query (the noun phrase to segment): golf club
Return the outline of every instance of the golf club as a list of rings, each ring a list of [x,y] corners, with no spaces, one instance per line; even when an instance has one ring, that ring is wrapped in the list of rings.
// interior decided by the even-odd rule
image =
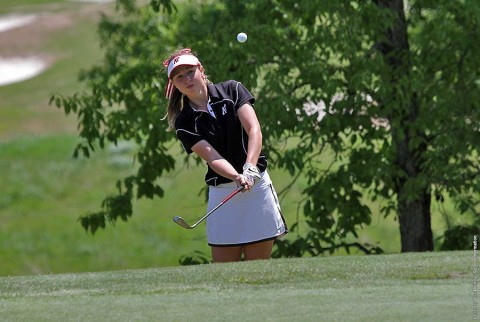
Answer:
[[[233,197],[238,193],[244,189],[244,188],[245,187],[241,186],[235,190],[223,200],[209,212],[193,225],[188,225],[183,218],[179,216],[174,216],[173,221],[184,228],[189,229],[193,229],[214,212],[220,207]]]

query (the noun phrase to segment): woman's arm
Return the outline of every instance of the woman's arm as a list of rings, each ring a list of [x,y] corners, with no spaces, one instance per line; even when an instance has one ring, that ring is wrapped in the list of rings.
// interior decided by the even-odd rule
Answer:
[[[218,174],[224,177],[234,181],[241,185],[246,186],[244,191],[248,191],[252,186],[244,176],[238,173],[232,165],[225,159],[205,140],[201,140],[192,147],[192,151],[194,152],[207,162],[212,169]],[[259,122],[254,110],[250,104],[243,104],[238,110],[239,119],[248,136],[248,146],[247,157],[245,163],[249,163],[256,166],[262,147],[262,135]]]
[[[248,136],[248,148],[246,162],[244,163],[249,163],[255,166],[257,165],[258,160],[262,147],[262,134],[259,122],[255,112],[252,106],[248,103],[241,106],[238,110],[238,115],[241,123]]]
[[[192,151],[194,152],[207,162],[212,169],[218,174],[224,177],[234,181],[238,184],[243,186],[246,188],[242,191],[248,191],[251,187],[248,182],[244,176],[239,174],[231,164],[225,159],[205,140],[201,140],[192,147]]]

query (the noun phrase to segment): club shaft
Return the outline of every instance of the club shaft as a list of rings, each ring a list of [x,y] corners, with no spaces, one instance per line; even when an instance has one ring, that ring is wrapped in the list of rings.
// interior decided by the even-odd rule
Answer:
[[[191,226],[187,223],[185,221],[182,217],[178,216],[177,216],[173,219],[175,223],[176,223],[184,228],[188,229],[192,229],[194,228],[214,212],[234,196],[245,188],[242,186],[235,190],[210,211],[197,222],[193,225]]]
[[[245,187],[241,186],[235,190],[210,211],[197,222],[193,225],[192,224],[192,228],[196,227],[199,224],[214,212],[238,193],[244,189],[244,188]]]

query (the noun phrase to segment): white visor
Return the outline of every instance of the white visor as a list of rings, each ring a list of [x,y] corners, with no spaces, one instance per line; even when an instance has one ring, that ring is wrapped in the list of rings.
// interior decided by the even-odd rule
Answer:
[[[171,60],[171,61],[168,66],[167,73],[169,78],[174,69],[179,66],[185,65],[189,65],[193,66],[198,65],[200,64],[199,60],[195,56],[187,54],[185,55],[178,56]]]

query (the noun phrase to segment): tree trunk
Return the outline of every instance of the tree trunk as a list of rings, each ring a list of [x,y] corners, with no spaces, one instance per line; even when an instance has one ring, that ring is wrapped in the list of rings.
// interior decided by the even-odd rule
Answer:
[[[423,156],[427,149],[427,145],[423,143],[413,148],[411,142],[414,139],[424,135],[423,133],[413,129],[408,126],[409,121],[403,119],[399,128],[392,128],[392,137],[393,145],[396,149],[395,153],[396,157],[395,162],[405,175],[396,178],[395,183],[395,191],[397,195],[398,213],[401,237],[401,252],[433,251],[433,238],[431,228],[431,215],[430,211],[431,199],[431,195],[428,180],[417,180],[421,176],[423,160]],[[411,111],[415,111],[419,108],[414,96],[410,107]],[[409,113],[411,121],[416,113]],[[415,185],[409,184],[413,180],[417,181]]]
[[[391,68],[392,76],[390,81],[393,89],[390,98],[400,106],[395,109],[395,114],[389,117],[400,122],[391,122],[392,144],[395,150],[395,165],[401,169],[401,175],[394,179],[398,205],[398,215],[400,227],[402,252],[427,251],[433,250],[433,241],[431,228],[430,211],[431,197],[428,182],[420,183],[414,187],[409,183],[420,176],[422,170],[423,156],[427,149],[426,143],[410,144],[414,142],[425,142],[417,139],[425,137],[423,132],[414,126],[418,114],[419,104],[414,90],[402,88],[401,78],[409,75],[411,68],[406,19],[405,21],[404,5],[402,0],[374,0],[378,6],[392,11],[396,18],[395,23],[385,31],[386,40],[378,43],[378,48],[382,54],[387,65]],[[406,93],[410,95],[407,101],[404,97]]]
[[[427,188],[423,190],[419,197],[415,200],[410,202],[404,201],[398,201],[398,215],[400,227],[401,239],[401,252],[433,251],[433,238],[431,228],[431,219],[430,212],[431,196]],[[404,199],[404,194],[407,193],[401,189],[398,193],[398,200]]]

